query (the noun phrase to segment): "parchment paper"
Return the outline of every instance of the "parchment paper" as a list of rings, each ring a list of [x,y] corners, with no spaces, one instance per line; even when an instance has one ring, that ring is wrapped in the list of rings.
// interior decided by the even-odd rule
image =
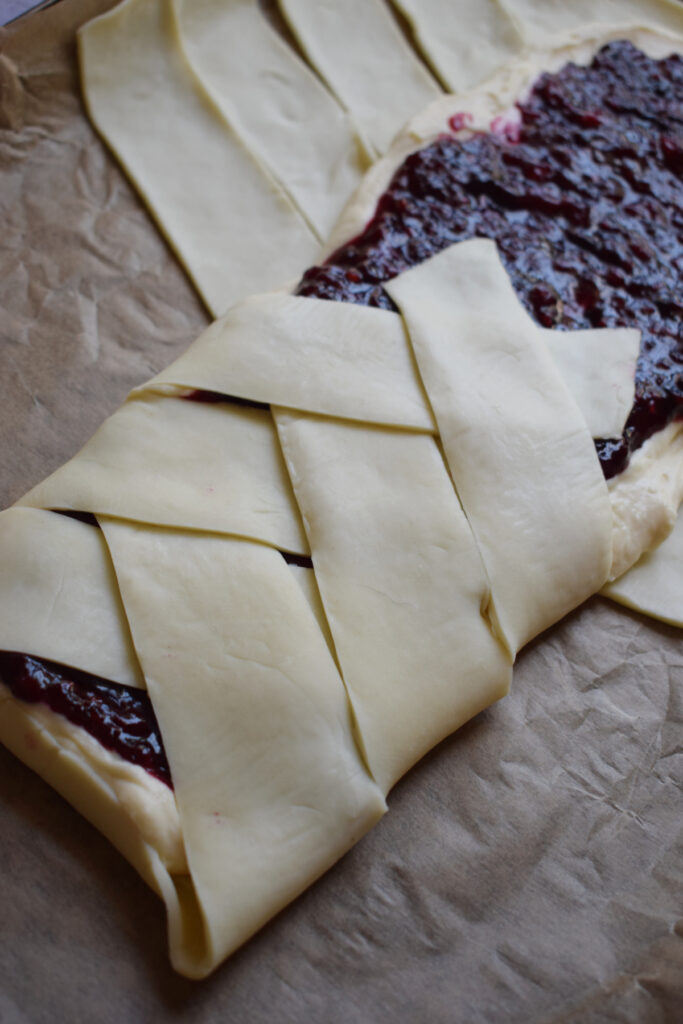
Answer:
[[[52,1022],[302,1022],[378,1024],[385,1022],[577,1022],[673,1022],[683,1019],[683,833],[681,828],[683,635],[595,598],[523,652],[516,670],[513,694],[444,743],[395,788],[389,814],[344,860],[203,984],[176,977],[167,962],[162,905],[113,849],[38,778],[0,748],[0,1021],[5,1024]],[[161,368],[191,341],[209,318],[147,215],[84,118],[78,92],[73,34],[76,25],[113,4],[107,0],[65,0],[0,32],[0,382],[0,500],[6,505],[72,454],[133,386]]]

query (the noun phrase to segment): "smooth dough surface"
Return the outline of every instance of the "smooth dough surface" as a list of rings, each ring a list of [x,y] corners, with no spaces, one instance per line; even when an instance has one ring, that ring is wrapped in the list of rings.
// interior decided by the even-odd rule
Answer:
[[[357,122],[377,154],[385,152],[396,133],[410,116],[421,108],[440,92],[439,87],[404,38],[384,0],[345,0],[344,4],[332,0],[279,0],[279,4],[293,31],[310,61]]]
[[[392,0],[410,21],[420,46],[448,89],[453,92],[461,91],[486,78],[523,49],[523,38],[514,19],[510,17],[504,2],[496,0]]]
[[[222,314],[231,303],[252,292],[282,284],[315,260],[319,241],[288,198],[238,138],[193,75],[179,48],[171,0],[130,0],[87,24],[78,35],[85,97],[90,117],[124,165],[214,316]]]
[[[100,532],[96,527],[48,511],[13,508],[0,513],[0,564],[2,568],[2,585],[0,589],[0,649],[25,653],[61,663],[122,684],[145,688],[145,683],[133,645],[108,551]]]
[[[375,164],[347,205],[325,249],[329,253],[360,232],[373,214],[377,202],[395,172],[410,153],[428,144],[448,129],[449,118],[455,113],[467,113],[471,119],[468,127],[457,134],[466,139],[472,131],[488,131],[496,118],[501,122],[519,120],[514,106],[515,100],[524,95],[542,71],[556,72],[570,61],[584,65],[589,63],[599,48],[610,41],[627,38],[654,59],[661,59],[673,53],[683,54],[683,37],[656,27],[656,18],[645,13],[637,24],[621,22],[618,27],[590,24],[563,36],[538,41],[484,83],[467,92],[439,98],[409,122],[395,140],[386,156]],[[673,426],[649,439],[632,458],[633,472],[617,476],[609,487],[615,517],[612,576],[621,575],[646,551],[656,547],[670,530],[683,495],[683,481],[676,467],[678,453],[674,451],[671,460],[664,459],[665,449],[676,441],[681,426]],[[663,5],[676,21],[679,14],[670,3]],[[660,4],[646,5],[650,11]]]
[[[369,158],[350,118],[311,70],[270,25],[254,0],[173,0],[182,46],[192,68],[232,126],[294,202],[321,241],[328,235],[341,209],[368,166]]]
[[[479,239],[456,244],[391,281],[386,288],[402,312],[435,415],[454,483],[480,548],[491,583],[494,613],[512,653],[600,588],[608,577],[612,555],[612,515],[606,486],[587,426],[540,338],[540,331],[520,304],[491,240]]]
[[[542,330],[541,336],[565,383],[579,407],[593,438],[611,438],[621,436],[634,401],[636,365],[640,346],[641,332],[636,329],[606,328],[570,331]]]
[[[285,550],[308,555],[308,545],[269,411],[223,403],[205,403],[143,392],[131,398],[105,422],[75,457],[20,499],[20,505],[79,510],[162,525],[241,535],[271,544]]]
[[[344,677],[350,692],[366,756],[375,778],[385,792],[425,753],[464,722],[508,691],[511,661],[492,632],[486,614],[490,589],[481,558],[433,437],[277,411],[276,422],[309,537],[319,588]]]
[[[349,304],[280,294],[257,295],[232,308],[225,316],[210,326],[180,358],[150,382],[151,387],[167,383],[197,388],[207,388],[239,397],[344,418],[395,425],[434,432],[435,424],[401,320],[392,312]]]
[[[659,26],[674,32],[683,33],[683,11],[678,0],[571,0],[570,4],[563,0],[501,0],[509,14],[516,19],[523,36],[527,41],[539,43],[556,38],[559,33],[584,29],[591,25],[628,26],[637,24],[654,27]]]
[[[248,399],[334,417],[435,432],[436,425],[401,318],[388,310],[275,293],[250,297],[207,328],[183,355],[138,391],[171,386],[212,390]],[[628,329],[596,329],[570,332],[541,331],[541,337],[585,417],[593,438],[619,436],[633,403],[635,365],[641,332]]]
[[[367,772],[354,743],[348,697],[325,640],[304,595],[281,556],[265,546],[227,538],[148,528],[102,519],[102,526],[110,547],[133,635],[163,736],[174,784],[192,885],[184,887],[176,907],[169,903],[172,961],[189,976],[202,977],[338,859],[386,810],[382,794]]]
[[[428,59],[450,91],[460,93],[484,83],[503,66],[529,49],[553,47],[559,35],[589,31],[595,27],[628,28],[634,25],[663,29],[683,34],[683,10],[676,0],[534,0],[392,0],[411,22],[418,42]]]

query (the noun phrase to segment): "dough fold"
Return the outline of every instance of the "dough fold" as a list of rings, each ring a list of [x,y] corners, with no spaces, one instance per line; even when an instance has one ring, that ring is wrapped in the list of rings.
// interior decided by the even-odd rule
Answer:
[[[355,748],[348,698],[333,659],[307,601],[280,555],[265,546],[238,540],[121,523],[104,518],[100,521],[112,553],[125,606],[169,759],[190,876],[173,881],[178,903],[169,888],[166,893],[172,962],[184,974],[201,978],[330,866],[384,813],[385,803]]]

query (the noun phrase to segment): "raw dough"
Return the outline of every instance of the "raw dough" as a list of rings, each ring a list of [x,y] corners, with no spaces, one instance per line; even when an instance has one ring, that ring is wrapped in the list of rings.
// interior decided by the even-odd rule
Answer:
[[[522,308],[491,240],[477,239],[455,245],[394,279],[386,288],[403,314],[434,413],[453,481],[474,534],[491,583],[493,615],[512,656],[532,638],[595,592],[607,580],[612,558],[612,517],[607,488],[587,426],[540,338],[540,332]]]
[[[385,152],[394,136],[404,124],[408,116],[421,108],[440,92],[439,87],[404,39],[384,0],[344,0],[343,5],[331,0],[279,0],[281,9],[308,58],[342,103],[352,114],[377,154]]]
[[[486,330],[492,365],[504,355],[525,361],[529,370],[519,380],[536,415],[511,423],[517,435],[538,440],[540,423],[548,427],[547,405],[534,392],[534,381],[549,387],[560,416],[555,443],[571,472],[551,495],[554,516],[566,493],[561,559],[526,494],[514,495],[533,528],[509,544],[510,509],[505,492],[505,465],[496,463],[495,445],[486,454],[500,491],[491,497],[485,479],[454,476],[472,520],[464,515],[440,451],[410,350],[396,327],[378,330],[377,352],[391,370],[398,352],[402,393],[397,405],[422,418],[414,424],[352,422],[334,417],[360,414],[352,402],[324,409],[276,410],[278,430],[314,557],[329,633],[320,627],[320,608],[314,588],[301,584],[272,545],[281,537],[211,535],[206,521],[168,529],[168,491],[151,480],[146,492],[130,433],[121,464],[137,483],[130,493],[145,524],[126,521],[133,506],[99,505],[124,519],[102,518],[135,646],[167,746],[187,860],[167,855],[112,795],[106,769],[61,756],[62,744],[47,732],[33,763],[16,738],[16,717],[28,714],[18,700],[3,701],[3,716],[16,748],[111,837],[167,902],[173,963],[190,976],[201,976],[341,855],[384,811],[383,791],[434,742],[507,689],[511,656],[520,644],[604,581],[612,559],[611,542],[623,533],[620,558],[624,564],[652,541],[652,522],[659,540],[679,492],[678,427],[665,432],[634,461],[632,476],[606,489],[590,444],[590,433],[561,381],[537,330],[520,323],[514,332]],[[455,316],[466,352],[473,314],[443,308],[443,296],[428,275],[463,259],[499,290],[489,258],[471,261],[472,242],[391,284],[403,306],[451,464],[456,467],[452,410],[441,398],[457,386],[440,334]],[[123,60],[156,34],[166,58],[150,65],[168,87],[160,98],[197,114],[217,148],[210,172],[246,159],[241,147],[227,149],[215,110],[175,89],[181,66],[172,36],[171,7],[130,0],[114,16],[135,19],[134,46],[121,49]],[[483,127],[507,107],[545,61],[558,67],[573,55],[587,60],[600,41],[590,37],[550,54],[534,53],[475,95],[457,98],[457,109],[471,109]],[[402,155],[444,129],[454,103],[451,97],[416,119],[361,187],[340,228],[342,241],[355,232]],[[117,448],[107,440],[142,409],[181,408],[180,399],[146,393],[133,399],[94,442],[93,476]],[[201,236],[197,251],[191,243],[184,257],[215,310],[226,300],[213,274],[218,266]],[[298,218],[267,178],[264,203],[279,211],[275,225],[244,216],[245,229],[285,238]],[[125,137],[126,117],[108,93],[111,71],[105,31],[103,61],[89,64],[95,83],[90,103],[108,110]],[[353,378],[355,337],[346,322],[389,324],[369,312],[332,314],[343,343],[342,371]],[[308,400],[295,372],[274,399],[291,407]],[[91,484],[86,455],[70,482],[83,502]],[[192,461],[179,445],[178,465],[190,492],[196,486]],[[187,402],[180,415],[219,423],[220,406],[191,412]],[[172,211],[167,230],[181,250],[186,223]],[[545,580],[531,537],[551,556],[554,575]],[[141,128],[155,127],[156,96],[146,95]],[[663,49],[681,44],[641,32],[635,41]],[[279,325],[296,306],[266,298]],[[428,298],[427,313],[414,303],[414,281]],[[514,469],[525,468],[511,442],[506,449]],[[624,512],[613,535],[610,503]],[[490,516],[495,510],[504,512],[499,538]],[[510,300],[506,306],[506,325],[520,320]],[[464,395],[476,412],[484,405],[475,392]],[[154,382],[159,389],[188,383],[169,378]],[[276,255],[292,261],[291,247],[275,245]],[[208,350],[221,339],[219,328],[201,345]],[[665,464],[669,491],[663,500],[660,469]],[[182,150],[195,159],[200,151],[184,138]],[[347,680],[353,709],[335,663],[335,653]],[[629,515],[636,508],[640,533],[633,532]],[[85,38],[95,40],[102,24],[96,22]],[[253,374],[257,388],[270,386],[260,373]],[[23,508],[14,515],[54,515]],[[574,438],[578,447],[565,451],[563,439]],[[331,386],[325,402],[340,402]],[[230,391],[231,365],[221,386]],[[188,360],[193,375],[206,369]],[[509,595],[522,591],[518,608]]]
[[[89,116],[110,144],[139,190],[211,312],[218,316],[233,302],[256,290],[280,285],[317,258],[318,239],[277,184],[242,144],[191,72],[178,45],[171,0],[127,0],[112,11],[88,23],[79,33],[79,50]],[[264,250],[263,238],[270,240]]]
[[[157,524],[252,537],[288,551],[308,555],[308,546],[269,411],[221,403],[210,404],[143,392],[133,396],[105,422],[75,457],[24,496],[17,504],[46,508],[79,510]]]
[[[269,24],[253,0],[173,0],[180,42],[195,73],[237,133],[295,203],[321,242],[329,233],[343,205],[359,181],[370,159],[350,118],[309,69]]]

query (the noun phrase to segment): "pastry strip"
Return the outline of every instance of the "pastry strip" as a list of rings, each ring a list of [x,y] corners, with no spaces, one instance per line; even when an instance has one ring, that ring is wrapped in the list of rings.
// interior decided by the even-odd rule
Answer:
[[[237,137],[192,74],[179,49],[170,0],[128,0],[112,11],[88,23],[79,33],[79,48],[88,112],[134,182],[210,310],[217,316],[246,293],[282,284],[316,258],[319,243],[294,206]],[[270,242],[265,252],[261,241],[266,234]]]
[[[172,963],[186,975],[202,977],[338,859],[385,811],[384,799],[361,761],[354,742],[348,698],[332,657],[307,602],[280,555],[268,547],[239,540],[136,526],[103,519],[101,524],[109,544],[135,642],[164,739],[174,785],[191,879],[181,883],[178,905],[168,892]]]
[[[474,531],[491,583],[495,616],[512,653],[599,589],[608,578],[612,557],[612,513],[606,485],[586,424],[541,340],[539,330],[521,307],[492,242],[482,239],[456,244],[388,283],[387,289],[404,316],[458,494]]]
[[[490,588],[480,556],[435,441],[429,436],[278,412],[275,419],[309,538],[320,592],[344,677],[352,699],[366,756],[373,774],[385,793],[429,749],[483,708],[507,693],[511,661],[493,634],[486,616]]]
[[[243,535],[306,556],[308,547],[270,413],[263,409],[244,408],[226,403],[209,404],[144,392],[134,395],[106,421],[75,457],[24,496],[18,504],[49,508],[79,510],[155,524]]]
[[[568,331],[542,330],[541,336],[566,385],[579,407],[593,438],[620,437],[633,404],[635,389],[635,373],[640,344],[640,330],[625,328],[606,328],[602,329]]]
[[[484,80],[501,66],[519,53],[523,47],[523,39],[515,19],[511,17],[503,0],[430,0],[391,0],[411,22],[419,46],[449,91],[456,92],[464,90]]]
[[[18,651],[71,666],[118,683],[144,688],[145,684],[133,645],[106,544],[96,527],[43,510],[13,508],[0,513],[0,564],[2,568],[2,586],[0,590],[0,650]]]
[[[383,154],[407,118],[439,94],[440,88],[405,40],[384,0],[346,0],[343,4],[306,0],[279,0],[279,5],[308,59],[343,105],[352,115],[376,152]]]
[[[334,416],[434,432],[436,428],[401,318],[384,310],[281,294],[255,296],[236,306],[207,329],[184,354],[150,382],[149,387],[170,384],[221,392],[249,399]]]
[[[571,4],[562,0],[502,0],[507,10],[517,21],[525,39],[539,45],[550,40],[554,41],[559,34],[585,29],[592,25],[629,26],[636,24],[654,27],[658,26],[683,34],[683,11],[677,0],[572,0]],[[456,7],[461,0],[456,0]]]
[[[275,293],[251,297],[214,322],[178,359],[139,390],[172,386],[209,390],[333,417],[434,432],[436,427],[401,317],[381,309]],[[568,332],[541,330],[540,335],[588,423],[593,438],[619,436],[633,402],[635,365],[639,344],[638,330],[610,328]]]
[[[183,50],[195,73],[232,127],[291,198],[321,241],[328,235],[342,208],[368,166],[369,158],[350,118],[315,75],[271,27],[254,0],[173,0]]]

